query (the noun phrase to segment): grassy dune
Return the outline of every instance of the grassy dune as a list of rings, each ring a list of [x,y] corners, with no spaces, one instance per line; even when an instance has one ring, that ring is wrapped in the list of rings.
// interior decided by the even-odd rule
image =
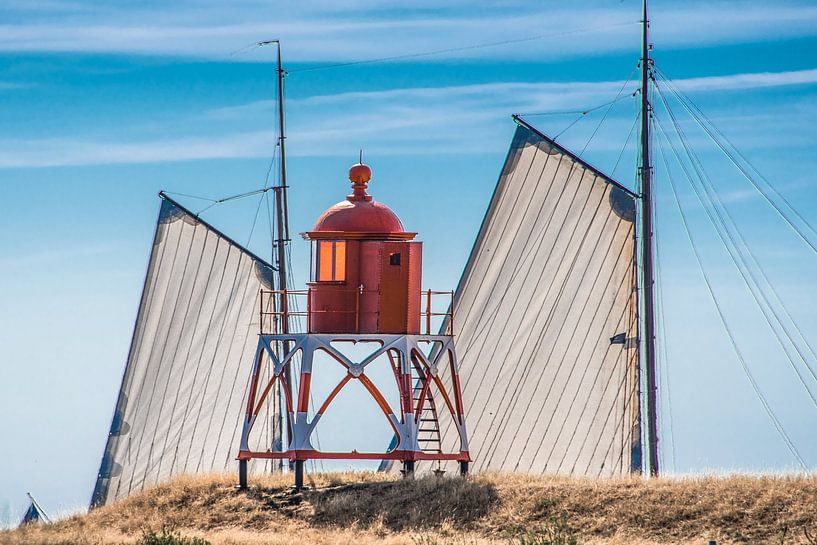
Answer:
[[[817,536],[817,477],[746,477],[644,480],[640,479],[598,480],[534,477],[500,474],[479,476],[466,479],[429,477],[405,482],[386,475],[370,473],[312,475],[309,490],[295,496],[286,477],[270,477],[251,481],[251,489],[244,494],[234,489],[234,476],[189,477],[177,479],[103,508],[44,527],[35,527],[0,533],[1,544],[89,544],[134,543],[149,529],[174,528],[183,536],[198,536],[214,544],[338,544],[474,545],[492,543],[529,545],[608,544],[707,544],[711,539],[721,543],[817,544],[809,535]]]

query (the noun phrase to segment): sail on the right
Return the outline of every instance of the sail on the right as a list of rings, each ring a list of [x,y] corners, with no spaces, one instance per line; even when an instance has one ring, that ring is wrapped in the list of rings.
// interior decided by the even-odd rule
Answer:
[[[517,118],[518,126],[500,178],[455,295],[453,322],[473,467],[477,471],[508,471],[596,476],[624,475],[641,470],[637,278],[635,229],[636,195]],[[456,429],[443,426],[443,445],[456,440]]]

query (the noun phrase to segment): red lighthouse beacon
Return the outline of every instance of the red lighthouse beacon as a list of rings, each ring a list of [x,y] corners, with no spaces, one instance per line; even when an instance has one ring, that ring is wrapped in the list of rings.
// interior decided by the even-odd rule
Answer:
[[[398,216],[388,207],[375,201],[367,192],[367,186],[371,178],[370,166],[358,163],[350,168],[349,177],[352,184],[352,194],[322,214],[311,231],[304,234],[304,238],[311,241],[311,273],[308,329],[310,333],[389,333],[418,334],[420,330],[421,279],[422,243],[414,240],[416,233],[405,232]]]
[[[302,234],[311,244],[310,280],[305,291],[261,291],[261,330],[246,401],[246,410],[238,458],[240,486],[246,486],[249,459],[287,459],[294,462],[296,488],[302,487],[304,462],[309,459],[383,460],[382,468],[401,461],[404,475],[414,474],[416,461],[458,462],[461,474],[466,474],[470,460],[454,342],[451,332],[453,292],[422,291],[422,243],[415,240],[417,233],[405,231],[399,218],[390,208],[374,200],[367,190],[373,172],[368,165],[357,163],[348,171],[353,193],[321,214],[311,231]],[[395,433],[385,452],[328,452],[317,449],[312,441],[315,427],[339,392],[352,381],[359,381],[375,402]],[[279,392],[278,402],[286,407],[285,437],[280,445],[259,445],[256,423],[266,404],[273,403],[274,391]],[[323,400],[312,399],[313,369],[313,360],[319,351],[344,368],[345,376]],[[385,392],[366,375],[376,366],[388,366],[394,377],[393,392]],[[442,445],[440,429],[442,421],[458,430],[458,444]],[[447,298],[442,312],[434,312],[432,301],[443,296]],[[286,324],[288,333],[268,333],[273,323]],[[298,312],[291,301],[305,298],[306,312]],[[372,348],[364,358],[359,356],[361,346]]]

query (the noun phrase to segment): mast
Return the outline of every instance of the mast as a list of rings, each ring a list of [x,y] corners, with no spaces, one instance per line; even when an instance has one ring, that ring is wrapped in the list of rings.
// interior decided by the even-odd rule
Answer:
[[[280,191],[277,191],[276,207],[278,214],[279,234],[278,241],[279,265],[285,263],[286,257],[285,246],[289,241],[288,221],[287,176],[286,166],[284,108],[283,83],[286,72],[282,68],[281,48],[280,41],[276,41],[277,45],[278,112],[279,128],[280,162],[280,170],[281,180]],[[286,289],[286,280],[287,268],[283,266],[279,268],[280,289]],[[283,332],[288,334],[288,325],[287,323]]]
[[[275,243],[277,253],[278,275],[278,311],[284,313],[279,320],[279,332],[283,334],[289,333],[288,313],[287,282],[287,268],[286,245],[288,241],[287,173],[286,168],[285,135],[284,110],[283,88],[285,72],[282,67],[281,41],[276,40],[277,48],[277,75],[279,138],[280,154],[280,183],[275,192],[277,227],[277,239]],[[292,399],[292,379],[290,365],[284,369],[285,387],[289,390],[288,394]],[[287,426],[287,440],[292,437],[292,424],[288,410],[286,414]],[[288,343],[284,343],[282,357],[286,354],[289,348]]]
[[[648,39],[649,22],[647,7],[647,0],[643,0],[641,78],[641,164],[639,170],[641,178],[642,224],[642,252],[644,308],[644,345],[645,355],[644,360],[647,395],[646,407],[647,411],[648,471],[650,476],[657,476],[659,472],[657,415],[656,356],[654,285],[653,217],[653,201],[652,174],[650,147],[650,124],[651,106],[649,100],[649,82],[651,69],[650,46]]]
[[[289,241],[287,186],[283,92],[283,81],[286,73],[282,66],[281,41],[276,39],[258,42],[257,46],[277,45],[277,60],[276,75],[277,79],[278,119],[280,155],[280,183],[270,188],[275,192],[276,220],[276,236],[272,243],[272,258],[277,267],[277,294],[275,302],[276,310],[282,313],[274,323],[275,332],[279,334],[289,333],[287,293],[287,261],[286,246]],[[289,411],[284,410],[280,401],[283,395],[279,381],[279,402],[278,427],[283,444],[283,414],[286,413],[287,431],[287,440],[292,437],[293,430]],[[239,460],[239,488],[243,490],[247,489],[247,460]],[[290,365],[284,368],[284,380],[288,396],[292,399],[292,386]],[[283,354],[279,353],[281,359],[289,350],[289,342],[283,341]],[[271,448],[277,447],[273,444]]]
[[[280,157],[280,184],[274,187],[275,195],[277,237],[273,244],[273,253],[277,266],[277,289],[278,293],[276,303],[278,312],[288,313],[287,280],[287,261],[286,246],[289,241],[286,158],[285,143],[285,131],[284,98],[283,86],[286,73],[282,66],[282,55],[280,39],[260,43],[264,45],[274,43],[277,47],[277,63],[276,74],[277,78],[278,118]],[[277,333],[285,334],[289,333],[289,326],[287,314],[280,314],[277,323]],[[284,377],[290,399],[292,394],[291,370],[288,365],[284,370]],[[287,433],[287,439],[292,436],[292,425],[289,412],[281,409],[279,413],[286,413]],[[282,358],[289,351],[289,343],[284,342]],[[283,431],[283,415],[279,414],[279,429]]]

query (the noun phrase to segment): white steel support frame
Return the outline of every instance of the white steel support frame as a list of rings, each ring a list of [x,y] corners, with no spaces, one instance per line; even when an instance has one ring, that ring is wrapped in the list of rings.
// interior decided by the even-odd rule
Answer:
[[[246,487],[246,465],[249,458],[295,460],[296,488],[301,488],[303,481],[303,461],[314,459],[394,460],[403,462],[405,476],[413,473],[415,460],[450,460],[459,462],[461,474],[466,474],[470,460],[454,339],[448,335],[380,334],[296,334],[260,334],[253,368],[238,456],[240,487]],[[373,398],[387,418],[395,434],[396,444],[386,452],[328,452],[316,450],[311,440],[316,427],[322,416],[339,392],[352,380],[358,380]],[[250,434],[258,416],[277,382],[281,383],[286,406],[293,429],[286,451],[252,451],[249,445]],[[430,395],[440,395],[459,433],[459,450],[455,452],[424,452],[418,444],[418,430],[425,403]],[[309,406],[314,353],[322,351],[343,366],[347,373],[315,411],[310,421]],[[400,397],[400,407],[397,415],[376,385],[365,375],[366,368],[383,355],[388,356]],[[341,342],[380,344],[379,348],[358,362],[353,361],[333,344]],[[287,370],[296,371],[291,369],[294,355],[301,354],[297,396],[293,384],[287,384]],[[264,385],[260,381],[263,363],[269,361],[271,378]],[[448,365],[451,379],[447,390],[440,376],[444,365]],[[289,347],[281,359],[276,353],[275,344]],[[423,391],[416,401],[413,393],[418,384]]]

